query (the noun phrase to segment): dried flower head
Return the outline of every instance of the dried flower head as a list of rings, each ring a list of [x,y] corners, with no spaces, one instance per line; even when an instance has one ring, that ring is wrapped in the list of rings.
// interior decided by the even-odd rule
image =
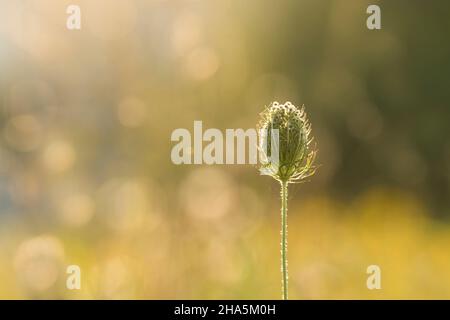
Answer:
[[[289,102],[282,104],[273,101],[261,114],[261,119],[258,126],[260,134],[259,145],[261,164],[259,169],[261,174],[271,176],[275,179],[283,183],[290,183],[300,181],[314,174],[315,170],[314,162],[316,154],[316,149],[312,147],[311,126],[307,119],[303,106],[299,109]],[[273,152],[278,152],[278,158],[276,161],[272,155]]]

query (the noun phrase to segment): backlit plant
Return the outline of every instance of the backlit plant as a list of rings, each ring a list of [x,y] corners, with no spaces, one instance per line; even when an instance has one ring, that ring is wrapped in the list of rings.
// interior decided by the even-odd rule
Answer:
[[[314,174],[315,170],[314,162],[316,154],[316,150],[312,145],[311,126],[307,119],[306,114],[303,107],[299,109],[291,103],[287,102],[281,105],[277,102],[273,102],[262,112],[260,121],[258,125],[260,136],[259,142],[260,158],[260,165],[259,170],[262,175],[269,175],[279,182],[281,187],[281,261],[282,283],[282,299],[288,299],[288,274],[287,251],[287,209],[288,187],[289,183],[297,183]],[[273,153],[277,152],[278,156]]]

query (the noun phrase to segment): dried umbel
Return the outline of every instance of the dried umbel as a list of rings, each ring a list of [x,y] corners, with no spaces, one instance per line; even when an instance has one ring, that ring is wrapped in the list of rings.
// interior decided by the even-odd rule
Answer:
[[[312,147],[311,126],[307,119],[303,108],[299,109],[289,102],[282,104],[274,101],[270,106],[265,109],[261,115],[261,120],[258,126],[261,132],[265,132],[265,134],[260,134],[260,155],[261,161],[260,172],[264,175],[269,175],[278,181],[290,183],[302,180],[314,174],[315,168],[313,164],[316,154],[316,150]],[[273,152],[277,153],[278,157],[273,156]],[[278,134],[273,134],[275,130]]]
[[[264,175],[269,175],[281,183],[281,261],[282,283],[282,299],[288,299],[288,277],[287,254],[287,210],[288,184],[301,181],[315,173],[314,161],[316,154],[316,150],[311,146],[313,138],[310,136],[311,130],[311,126],[308,121],[303,107],[299,109],[289,102],[282,104],[274,102],[261,113],[261,120],[258,126],[260,135],[260,172]]]

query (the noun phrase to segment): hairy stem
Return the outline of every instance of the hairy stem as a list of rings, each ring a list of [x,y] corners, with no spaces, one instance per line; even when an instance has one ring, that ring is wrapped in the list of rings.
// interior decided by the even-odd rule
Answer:
[[[288,182],[281,182],[281,261],[282,283],[282,299],[287,301],[288,297],[288,273],[287,250],[287,206],[288,186]]]

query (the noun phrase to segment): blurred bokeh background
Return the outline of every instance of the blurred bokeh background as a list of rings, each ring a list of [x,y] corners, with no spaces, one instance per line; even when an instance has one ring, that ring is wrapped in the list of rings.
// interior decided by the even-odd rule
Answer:
[[[296,299],[323,298],[347,299],[450,298],[450,121],[449,2],[314,0],[177,1],[165,0],[0,0],[0,298],[115,299],[280,298],[279,233],[279,187],[271,178],[260,176],[253,165],[172,165],[170,133],[177,128],[192,128],[194,120],[202,120],[205,128],[253,128],[264,106],[275,100],[306,106],[319,150],[320,169],[310,181],[290,188],[289,229],[290,297]],[[381,6],[382,30],[372,32],[366,28],[366,8],[370,3]],[[66,290],[66,266],[73,264],[81,266],[82,290]],[[366,289],[366,268],[375,263],[382,269],[382,290]],[[81,6],[82,30],[68,31],[66,8],[72,3]]]

